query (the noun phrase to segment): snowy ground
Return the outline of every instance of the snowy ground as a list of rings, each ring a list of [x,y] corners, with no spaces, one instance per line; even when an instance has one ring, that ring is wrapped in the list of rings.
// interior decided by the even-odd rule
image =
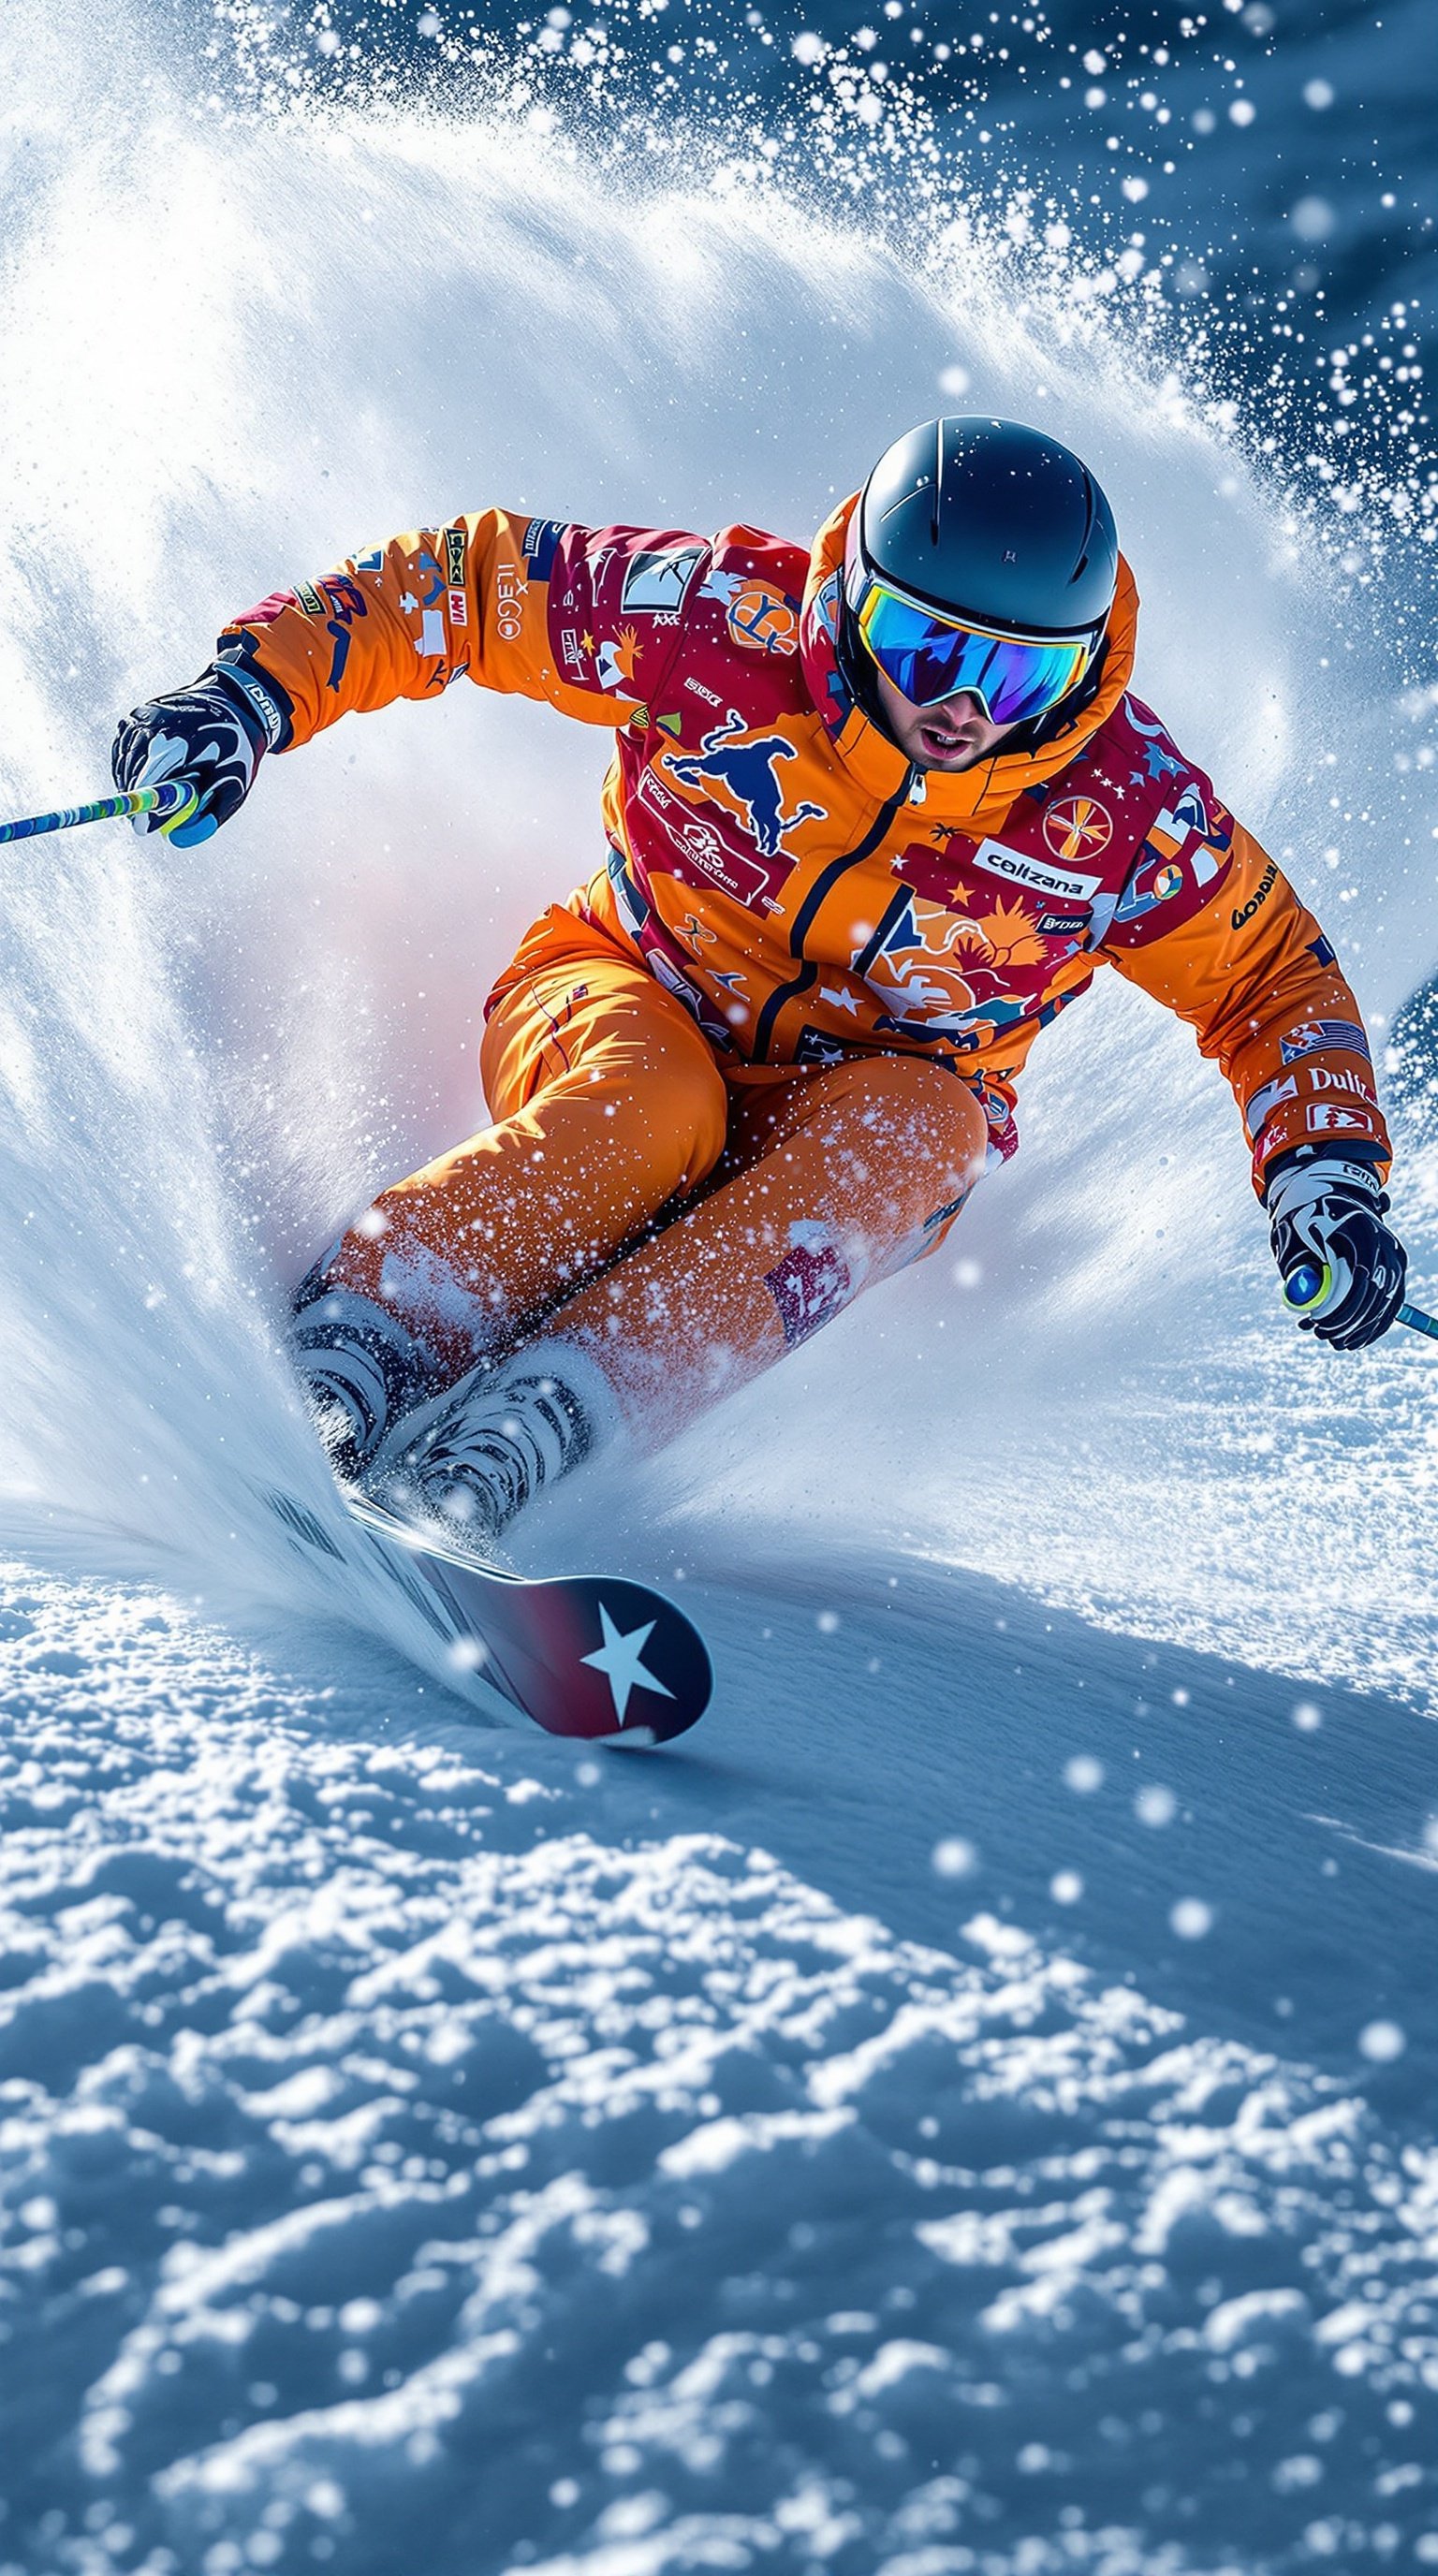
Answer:
[[[1260,2576],[1438,2566],[1438,2149],[1434,2149],[1437,1559],[1431,1348],[1328,1362],[1284,1329],[1231,1107],[1181,1031],[1112,991],[1047,1032],[1024,1095],[1024,1154],[977,1197],[949,1254],[861,1304],[660,1464],[564,1501],[524,1542],[533,1565],[585,1558],[675,1584],[713,1643],[720,1686],[700,1729],[660,1757],[609,1757],[479,1725],[409,1660],[393,1608],[341,1621],[255,1496],[273,1478],[335,1508],[276,1349],[288,1288],[342,1217],[474,1124],[478,1007],[518,931],[594,863],[601,737],[459,689],[276,760],[225,836],[185,863],[112,831],[4,853],[0,1045],[0,2576],[290,2576],[667,2576],[750,2567],[788,2576]],[[1335,569],[1243,437],[1081,262],[1016,295],[1009,232],[886,249],[864,201],[766,198],[751,135],[723,168],[672,99],[605,172],[529,111],[433,127],[394,108],[230,122],[223,55],[195,58],[187,13],[11,0],[0,170],[4,195],[0,814],[97,791],[116,711],[200,668],[225,615],[397,527],[486,502],[706,529],[739,516],[802,534],[904,423],[955,397],[1045,420],[1092,455],[1113,493],[1145,597],[1142,686],[1323,913],[1380,1031],[1433,963],[1434,704],[1389,649],[1431,615],[1417,546],[1369,544],[1370,488],[1324,481],[1347,536]],[[1403,1156],[1396,1203],[1429,1304],[1438,1262],[1433,1153]],[[878,126],[873,147],[918,218],[929,165]],[[1397,414],[1385,473],[1426,471]],[[1251,382],[1278,345],[1256,319]]]
[[[1094,1632],[1017,1594],[898,1557],[829,1567],[813,1594],[750,1567],[685,1592],[719,1652],[721,1693],[701,1732],[665,1757],[601,1757],[475,1726],[397,1663],[315,1630],[260,1660],[162,1597],[12,1574],[4,1582],[4,1975],[0,2030],[7,2571],[328,2566],[349,2576],[758,2568],[888,2576],[1438,2564],[1438,2159],[1427,2131],[1438,2037],[1432,1970],[1438,1875],[1430,1722],[1404,1709]]]

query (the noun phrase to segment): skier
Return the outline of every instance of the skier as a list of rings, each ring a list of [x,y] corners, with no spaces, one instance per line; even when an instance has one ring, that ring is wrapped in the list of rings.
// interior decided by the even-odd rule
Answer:
[[[296,1296],[293,1350],[338,1475],[375,1496],[487,1545],[525,1501],[622,1426],[654,1446],[705,1404],[753,1377],[873,1284],[943,1243],[982,1168],[1016,1150],[1015,1084],[1034,1036],[1109,964],[1188,1021],[1235,1091],[1281,1276],[1311,1264],[1322,1286],[1302,1321],[1338,1350],[1369,1344],[1394,1321],[1406,1257],[1384,1222],[1389,1146],[1361,1015],[1320,925],[1131,688],[1138,601],[1104,492],[1071,450],[1027,426],[975,416],[931,421],[898,439],[805,549],[741,524],[717,534],[588,527],[490,509],[391,542],[265,600],[227,626],[201,678],[122,720],[113,757],[120,787],[184,778],[201,801],[171,837],[191,847],[234,815],[267,753],[287,753],[348,712],[438,694],[456,678],[541,699],[618,737],[603,796],[606,860],[588,884],[542,913],[490,995],[480,1069],[494,1122],[383,1192],[313,1267]]]

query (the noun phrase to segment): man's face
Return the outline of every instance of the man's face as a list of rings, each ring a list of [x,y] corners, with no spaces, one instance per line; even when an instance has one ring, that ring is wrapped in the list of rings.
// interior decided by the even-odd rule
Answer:
[[[993,752],[1014,727],[990,723],[977,696],[963,693],[927,707],[915,706],[882,671],[875,669],[875,680],[891,737],[919,769],[960,773]]]

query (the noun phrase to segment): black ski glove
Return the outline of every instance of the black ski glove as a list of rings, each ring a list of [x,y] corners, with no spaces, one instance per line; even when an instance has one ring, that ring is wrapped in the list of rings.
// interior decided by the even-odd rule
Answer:
[[[1373,1342],[1391,1327],[1404,1295],[1407,1253],[1381,1220],[1390,1206],[1375,1170],[1356,1153],[1342,1157],[1301,1149],[1280,1159],[1268,1176],[1264,1201],[1271,1220],[1270,1242],[1289,1298],[1302,1328],[1338,1349],[1355,1349]]]
[[[284,713],[254,674],[212,665],[187,688],[140,706],[120,720],[112,751],[112,771],[117,786],[125,791],[178,779],[194,789],[199,803],[170,822],[145,814],[133,818],[133,828],[142,835],[158,830],[182,849],[197,845],[211,837],[245,800],[266,747],[280,740]]]

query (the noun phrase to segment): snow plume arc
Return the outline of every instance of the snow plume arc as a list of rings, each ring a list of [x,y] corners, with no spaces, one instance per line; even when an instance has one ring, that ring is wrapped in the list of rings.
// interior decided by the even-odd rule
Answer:
[[[737,183],[717,138],[668,123],[664,153],[594,160],[498,101],[442,116],[384,108],[240,115],[196,25],[141,11],[127,32],[17,0],[7,198],[5,485],[14,500],[0,561],[4,805],[20,813],[103,785],[115,711],[192,676],[227,613],[396,529],[495,499],[548,514],[708,528],[737,518],[804,535],[905,423],[957,402],[1040,420],[1087,454],[1113,496],[1145,599],[1139,686],[1325,910],[1368,1005],[1390,1012],[1436,949],[1412,848],[1428,829],[1394,766],[1397,677],[1366,638],[1372,619],[1299,546],[1292,509],[1136,315],[1111,321],[1077,250],[1015,294],[1013,235],[948,210],[891,242],[798,178]],[[0,1038],[5,1518],[16,1541],[74,1510],[268,1581],[276,1552],[249,1488],[271,1466],[313,1491],[322,1480],[275,1348],[287,1286],[355,1205],[480,1120],[474,1053],[484,990],[526,921],[594,865],[605,739],[540,709],[456,689],[439,707],[400,707],[268,767],[244,816],[198,856],[138,845],[119,826],[8,854]],[[923,1453],[936,1387],[967,1418],[970,1471],[981,1471],[1001,1334],[1006,1427],[1047,1418],[1056,1382],[1079,1371],[1091,1404],[1141,1350],[1223,1339],[1260,1243],[1231,1104],[1181,1032],[1120,991],[1098,994],[1047,1040],[1027,1088],[1024,1156],[963,1220],[972,1288],[933,1265],[846,1321],[797,1366],[791,1391],[748,1399],[648,1491],[672,1502],[788,1422],[802,1462],[828,1435],[796,1431],[860,1375],[905,1510],[926,1510],[924,1479],[891,1463]]]

